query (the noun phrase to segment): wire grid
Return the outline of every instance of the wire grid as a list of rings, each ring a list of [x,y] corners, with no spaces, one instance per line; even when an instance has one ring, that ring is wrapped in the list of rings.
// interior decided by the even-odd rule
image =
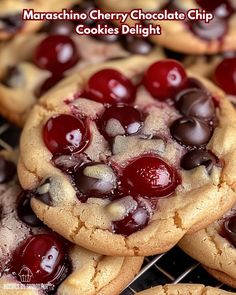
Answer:
[[[212,277],[203,269],[199,263],[188,256],[182,251],[178,247],[174,247],[173,249],[166,253],[159,255],[145,258],[143,266],[141,270],[127,288],[123,291],[121,295],[132,295],[139,291],[141,291],[157,285],[174,283],[172,284],[183,283],[199,283],[221,288],[229,291],[236,292],[236,289],[232,289],[216,280]],[[5,149],[9,150],[18,146],[20,134],[20,129],[6,122],[4,119],[0,117],[0,150]]]
[[[193,283],[202,284],[219,288],[236,293],[236,289],[233,289],[223,284],[215,279],[206,272],[199,263],[190,257],[186,255],[183,251],[176,246],[173,249],[166,253],[152,257],[146,257],[143,267],[139,273],[127,288],[123,291],[121,295],[132,295],[139,291],[141,291],[157,285],[169,284],[186,283]]]

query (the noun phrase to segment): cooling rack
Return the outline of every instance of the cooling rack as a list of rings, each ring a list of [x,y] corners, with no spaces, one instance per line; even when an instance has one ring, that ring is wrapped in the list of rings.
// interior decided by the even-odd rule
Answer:
[[[202,284],[221,288],[229,291],[236,292],[236,289],[232,289],[216,280],[212,277],[203,269],[199,263],[188,256],[182,251],[178,247],[174,247],[173,249],[166,253],[159,255],[145,258],[142,269],[126,289],[120,295],[132,295],[139,291],[161,284],[194,283],[200,283]],[[0,117],[0,149],[11,149],[18,146],[20,134],[20,129],[10,124]]]

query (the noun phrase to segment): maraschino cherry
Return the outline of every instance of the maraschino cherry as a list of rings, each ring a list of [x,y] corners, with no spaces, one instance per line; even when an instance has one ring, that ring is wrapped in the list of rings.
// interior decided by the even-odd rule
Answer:
[[[48,120],[44,126],[43,131],[43,138],[45,144],[52,154],[69,154],[76,153],[80,152],[86,148],[89,142],[89,134],[88,129],[85,122],[82,121],[82,120],[71,115],[62,114],[57,116],[52,117]]]
[[[21,276],[21,272],[26,268],[33,274],[28,283],[34,284],[35,283],[51,283],[55,285],[59,284],[68,274],[70,270],[67,254],[65,251],[65,246],[59,238],[53,235],[44,234],[40,234],[31,237],[22,244],[14,253],[11,266],[12,266],[11,270],[17,277],[20,281]]]
[[[90,78],[87,85],[86,92],[87,97],[92,100],[102,103],[107,104],[127,103],[131,103],[134,101],[136,93],[136,88],[130,80],[117,70],[111,69],[104,69],[98,72],[97,72],[92,76]]]
[[[146,72],[144,76],[144,84],[146,88],[154,98],[162,101],[167,99],[172,98],[184,87],[187,82],[187,76],[185,70],[182,65],[178,62],[174,60],[161,60],[151,65]]]
[[[214,75],[214,79],[217,85],[223,89],[227,94],[236,95],[236,57],[231,57],[233,58],[227,58],[222,60],[218,65],[215,70]]]
[[[167,196],[173,193],[180,182],[180,180],[175,169],[168,165],[168,164],[158,157],[153,155],[145,155],[136,159],[125,167],[121,180],[122,186],[125,192],[135,196],[139,195],[158,198]]]
[[[142,125],[142,116],[139,110],[131,106],[123,105],[119,105],[115,106],[112,106],[106,109],[102,116],[98,121],[98,125],[103,135],[107,138],[112,138],[117,135],[130,135],[134,134],[138,132]],[[117,131],[112,130],[112,129],[111,125],[109,128],[109,125],[112,121],[116,123],[115,124],[119,123],[123,130]]]
[[[234,11],[234,10],[229,0],[216,0],[212,1],[202,0],[196,0],[197,4],[207,11],[209,11],[213,12],[215,16],[222,18],[226,18],[230,16]]]
[[[79,59],[79,55],[75,44],[72,39],[68,36],[64,35],[50,35],[41,42],[36,49],[34,57],[34,61],[37,66],[42,69],[47,70],[53,73],[60,74],[64,72],[72,67],[77,63]]]

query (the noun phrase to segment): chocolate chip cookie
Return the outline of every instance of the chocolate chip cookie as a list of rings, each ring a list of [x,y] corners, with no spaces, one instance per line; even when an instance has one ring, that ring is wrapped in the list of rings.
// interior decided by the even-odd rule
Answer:
[[[0,217],[1,221],[0,232],[0,295],[21,294],[55,294],[55,291],[59,295],[69,294],[73,295],[78,294],[115,294],[119,294],[134,277],[140,269],[143,260],[142,257],[132,257],[128,258],[120,257],[108,257],[99,255],[72,244],[65,240],[45,226],[35,215],[30,206],[30,199],[27,192],[22,191],[17,181],[15,165],[11,160],[7,160],[5,155],[0,155]]]
[[[187,235],[180,241],[179,246],[187,253],[194,258],[201,262],[208,272],[221,281],[235,288],[236,284],[235,259],[236,255],[236,211],[234,206],[230,211],[217,221],[216,221],[208,227],[192,235]]]
[[[177,294],[186,295],[227,295],[234,294],[234,293],[211,287],[205,287],[204,285],[192,284],[178,284],[176,285],[169,285],[159,286],[137,293],[137,295],[179,295]]]
[[[63,8],[67,8],[80,1],[74,0],[63,0],[59,1],[55,0],[50,0],[46,1],[42,0],[1,0],[0,7],[0,40],[5,40],[18,34],[23,34],[33,32],[38,30],[42,25],[42,21],[26,21],[22,20],[22,13],[23,9],[33,9],[36,11],[40,11],[44,12],[51,11],[59,11]]]
[[[236,199],[235,190],[236,172],[235,139],[236,118],[234,108],[217,87],[205,80],[187,73],[181,64],[173,60],[156,60],[156,55],[146,57],[136,56],[123,60],[89,68],[69,77],[44,96],[34,108],[25,126],[21,140],[21,153],[18,168],[20,181],[24,189],[31,191],[32,198],[31,205],[38,217],[51,228],[72,242],[99,253],[110,255],[150,255],[164,252],[171,248],[187,233],[194,232],[205,227],[221,216],[232,207]]]
[[[82,36],[75,34],[75,28],[78,23],[67,21],[53,21],[46,24],[39,32],[32,34],[20,34],[10,41],[2,46],[0,53],[0,114],[4,116],[9,120],[21,126],[23,126],[29,111],[36,102],[39,97],[59,82],[59,81],[73,72],[78,71],[92,64],[97,64],[110,59],[122,58],[131,54],[149,54],[152,50],[156,51],[158,57],[161,53],[160,49],[155,49],[150,42],[135,36],[130,36],[122,37],[117,35],[97,36]],[[72,7],[74,11],[80,12],[96,8],[92,2],[86,1]],[[86,24],[92,26],[96,24],[91,20],[86,20]],[[64,7],[61,2],[61,8]],[[114,25],[107,23],[111,26]]]
[[[235,52],[229,52],[220,55],[206,56],[197,57],[195,56],[190,56],[185,58],[184,62],[189,69],[195,73],[202,75],[210,79],[223,90],[226,94],[228,99],[234,104],[236,104],[236,88],[235,84],[236,62],[236,56]]]
[[[146,24],[151,23],[160,25],[162,30],[162,35],[150,35],[151,40],[172,50],[188,54],[211,54],[231,50],[235,50],[236,38],[236,32],[235,28],[236,20],[236,12],[235,1],[231,0],[210,1],[198,0],[193,0],[153,1],[139,1],[113,0],[109,1],[103,0],[98,0],[98,2],[104,11],[126,12],[139,8],[146,12],[154,12],[167,9],[170,13],[176,10],[187,13],[191,9],[200,9],[214,13],[214,19],[208,23],[201,20],[190,20],[186,18],[186,20],[142,21]],[[131,25],[135,24],[136,21],[129,18],[127,23]],[[137,22],[141,23],[138,19]]]

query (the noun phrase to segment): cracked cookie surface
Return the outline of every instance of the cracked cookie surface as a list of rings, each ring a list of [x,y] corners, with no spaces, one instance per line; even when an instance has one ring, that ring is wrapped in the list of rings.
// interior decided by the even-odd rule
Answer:
[[[199,231],[191,235],[187,235],[181,240],[179,244],[180,248],[195,259],[199,261],[208,272],[222,282],[235,288],[236,286],[236,274],[235,269],[236,255],[236,251],[235,247],[236,245],[234,237],[235,235],[235,206],[230,211],[225,214],[222,218],[215,222],[205,229]]]
[[[137,295],[179,295],[177,294],[186,295],[227,295],[234,294],[234,293],[211,287],[206,287],[202,285],[194,284],[178,284],[174,285],[167,285],[154,287],[148,290],[137,293]]]
[[[1,213],[0,218],[1,222],[0,231],[0,256],[1,260],[0,267],[0,295],[22,294],[26,295],[48,294],[52,287],[56,286],[58,295],[77,294],[88,294],[92,295],[103,294],[116,294],[118,295],[134,277],[138,272],[142,264],[143,258],[139,257],[108,257],[97,254],[78,246],[66,243],[67,250],[59,248],[63,245],[64,241],[38,220],[30,208],[26,192],[23,192],[19,185],[15,174],[12,169],[13,164],[12,160],[16,158],[14,154],[7,152],[1,152],[0,161],[0,187],[1,199],[0,203]],[[43,274],[44,267],[48,267],[48,273],[53,273],[56,263],[60,258],[64,264],[63,269],[64,275],[57,272],[57,282],[53,280],[53,276],[47,275],[45,280],[45,273]],[[41,264],[34,269],[34,264],[38,266],[37,255],[51,255],[48,261],[42,258]],[[52,243],[52,248],[48,248],[47,252],[40,252],[40,249],[47,249],[45,245],[48,242]],[[25,283],[32,284],[32,288],[28,289],[24,288]],[[63,251],[67,252],[65,258],[61,258]],[[30,255],[31,247],[34,247],[33,253]],[[25,274],[31,277],[24,277],[22,268]],[[58,249],[60,249],[58,255],[55,254]],[[61,280],[58,280],[59,276],[63,276]],[[30,261],[26,257],[31,256]],[[50,263],[50,259],[55,261]],[[2,180],[5,175],[4,183]]]
[[[234,150],[236,121],[234,108],[224,97],[219,89],[206,80],[200,80],[216,100],[217,123],[210,140],[206,146],[223,164],[217,165],[211,157],[206,163],[215,163],[208,171],[204,166],[194,162],[194,169],[187,170],[180,168],[180,159],[186,151],[185,147],[177,142],[170,134],[169,126],[181,117],[174,107],[165,102],[161,104],[163,109],[160,109],[160,102],[154,99],[142,85],[138,89],[134,105],[146,115],[137,133],[127,135],[128,129],[116,129],[117,125],[111,120],[110,125],[115,128],[105,128],[105,135],[95,124],[104,112],[103,104],[86,98],[83,92],[88,80],[92,83],[91,77],[101,70],[109,68],[119,71],[131,80],[140,80],[140,75],[156,61],[156,55],[148,57],[134,57],[118,62],[113,62],[89,68],[69,77],[42,98],[37,106],[35,106],[26,124],[21,140],[21,153],[18,167],[19,177],[22,185],[25,189],[33,191],[31,205],[37,215],[43,222],[69,240],[99,253],[111,255],[150,255],[164,252],[174,246],[186,233],[194,232],[205,227],[226,212],[235,202],[236,159]],[[170,192],[171,196],[157,198],[155,210],[150,199],[155,198],[155,187],[148,198],[132,197],[137,192],[134,185],[130,194],[115,200],[115,193],[109,197],[93,196],[86,183],[91,184],[90,177],[97,175],[101,182],[92,182],[92,186],[99,185],[99,192],[106,193],[113,186],[111,181],[114,175],[109,168],[118,166],[125,170],[127,163],[132,163],[126,171],[133,171],[136,163],[133,159],[139,159],[138,164],[143,165],[142,159],[151,154],[150,163],[163,166],[171,179],[175,179],[177,187],[168,186],[158,193],[165,196]],[[52,134],[62,145],[56,145],[47,140],[48,149],[42,137],[42,131],[50,138],[50,125],[59,124],[59,120],[71,115],[88,119],[90,135],[86,134],[81,126],[79,138],[75,132],[71,139],[81,138],[81,134],[93,141],[87,146],[83,141],[83,146],[77,145],[70,146],[77,151],[81,148],[82,152],[68,157],[69,150],[61,150],[64,143],[56,132]],[[86,163],[82,177],[79,169],[75,174],[65,173],[74,168],[76,164]],[[134,223],[133,214],[138,212],[138,222],[142,222],[141,227]],[[110,180],[103,182],[102,173],[98,171],[106,171]],[[115,136],[117,132],[111,148],[108,136]],[[49,149],[54,152],[60,151],[63,155],[52,155]],[[143,191],[148,184],[144,182],[143,186],[136,186]],[[97,166],[98,161],[108,168],[103,170],[103,165]],[[123,218],[127,210],[132,214],[125,215],[129,220]],[[155,165],[150,170],[155,172]],[[88,197],[83,199],[84,193]],[[73,118],[70,124],[74,124]]]
[[[235,4],[233,0],[227,1],[217,1],[216,5],[210,3],[208,8],[208,2],[199,0],[195,0],[153,1],[140,1],[138,0],[130,2],[123,0],[113,0],[109,1],[103,0],[97,0],[102,10],[113,12],[128,12],[134,9],[140,8],[145,12],[154,12],[166,9],[170,12],[176,10],[186,12],[191,9],[204,9],[213,13],[214,13],[214,19],[208,24],[202,21],[163,20],[159,21],[142,21],[147,23],[151,23],[155,25],[161,25],[162,32],[161,35],[157,35],[149,36],[151,40],[163,46],[172,50],[188,54],[212,54],[225,51],[234,50],[235,48],[236,33],[235,26],[236,21]],[[135,21],[130,18],[126,21],[129,25],[133,25],[140,20]]]

